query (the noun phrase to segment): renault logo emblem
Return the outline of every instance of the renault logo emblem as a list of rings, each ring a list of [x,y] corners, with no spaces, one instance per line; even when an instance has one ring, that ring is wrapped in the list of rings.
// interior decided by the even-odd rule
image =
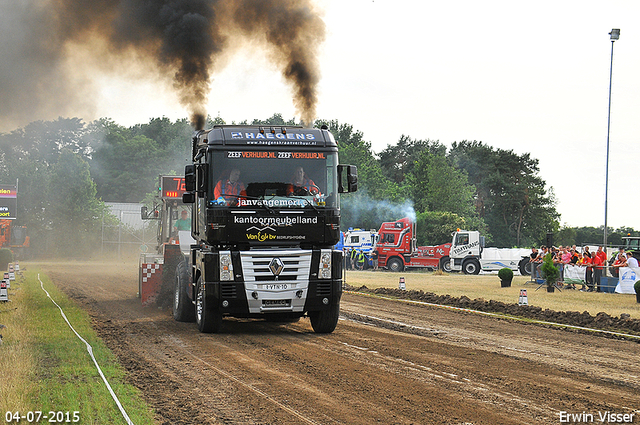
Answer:
[[[276,257],[274,257],[271,261],[269,265],[269,268],[273,275],[278,276],[282,271],[284,267],[284,264],[280,258]]]

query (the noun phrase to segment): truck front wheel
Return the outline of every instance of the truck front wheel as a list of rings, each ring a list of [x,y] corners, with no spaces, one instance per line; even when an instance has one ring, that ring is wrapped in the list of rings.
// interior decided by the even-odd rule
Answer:
[[[339,304],[331,306],[328,310],[309,312],[309,316],[312,327],[315,333],[330,333],[334,331],[337,325],[339,317]]]
[[[533,265],[532,264],[529,258],[523,258],[519,263],[518,269],[519,268],[520,275],[526,276],[531,275]]]
[[[193,305],[187,296],[186,291],[189,275],[186,263],[187,262],[183,261],[176,266],[176,276],[174,284],[173,316],[176,321],[187,322],[193,322],[195,319],[195,310]]]
[[[404,270],[404,266],[401,260],[397,258],[393,258],[388,261],[388,269],[393,272],[401,272]]]
[[[452,272],[451,266],[450,263],[450,258],[447,256],[440,258],[440,269],[445,272],[448,273]]]
[[[202,284],[202,277],[198,278],[197,287],[196,306],[195,310],[196,314],[196,323],[200,332],[205,333],[216,333],[220,330],[222,319],[222,314],[216,306],[210,306],[205,295],[205,290]]]
[[[480,270],[480,265],[477,260],[468,260],[463,263],[463,272],[466,274],[472,274],[476,275],[479,274]]]

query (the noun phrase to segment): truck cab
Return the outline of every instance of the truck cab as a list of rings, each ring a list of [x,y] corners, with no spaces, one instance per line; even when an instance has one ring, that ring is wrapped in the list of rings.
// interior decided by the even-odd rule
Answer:
[[[453,271],[461,271],[467,274],[478,274],[482,271],[490,272],[499,270],[502,268],[510,268],[511,270],[518,271],[523,275],[531,273],[528,268],[529,256],[529,251],[525,249],[513,248],[489,248],[485,247],[485,237],[480,235],[478,231],[470,231],[458,229],[452,233],[452,242],[450,252],[450,266]]]
[[[218,332],[224,316],[236,317],[295,320],[307,314],[314,330],[321,333],[332,332],[337,324],[342,287],[342,252],[333,249],[340,237],[340,194],[357,191],[357,172],[356,167],[338,164],[338,146],[329,130],[296,126],[215,126],[209,130],[197,132],[193,137],[192,164],[186,165],[184,203],[192,205],[191,232],[195,242],[191,247],[187,274],[177,276],[174,298],[174,319],[190,320],[194,314],[200,332]]]
[[[436,246],[417,246],[415,225],[415,221],[407,216],[397,221],[382,223],[378,235],[378,241],[374,249],[378,252],[378,267],[397,272],[410,268],[427,268],[433,270],[440,269],[449,273],[449,254],[450,244],[446,243]]]

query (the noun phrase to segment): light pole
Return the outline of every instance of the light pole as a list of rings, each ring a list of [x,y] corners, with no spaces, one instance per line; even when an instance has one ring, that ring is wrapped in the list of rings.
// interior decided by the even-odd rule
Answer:
[[[606,161],[605,184],[605,203],[604,226],[604,235],[603,248],[606,253],[607,239],[607,223],[608,201],[608,187],[609,165],[609,145],[610,123],[611,101],[613,54],[613,50],[614,42],[619,39],[620,33],[620,29],[611,29],[613,30],[609,33],[611,42],[611,52],[610,75],[609,95],[608,114],[607,142],[606,149]],[[604,269],[604,273],[606,276],[606,266]]]

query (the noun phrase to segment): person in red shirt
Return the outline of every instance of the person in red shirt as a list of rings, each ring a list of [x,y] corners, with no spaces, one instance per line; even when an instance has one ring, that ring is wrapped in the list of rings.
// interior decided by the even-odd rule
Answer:
[[[599,246],[596,253],[596,256],[600,257],[604,265],[607,259],[606,253],[604,251],[602,246]]]
[[[240,176],[240,169],[235,168],[230,171],[228,178],[223,178],[219,180],[214,189],[214,196],[216,200],[223,199],[227,205],[237,205],[238,197],[246,194],[245,187],[243,183],[239,180]]]
[[[602,247],[599,247],[597,252],[595,254],[592,259],[593,273],[593,282],[594,284],[593,289],[600,293],[600,286],[602,271],[606,261],[606,254],[602,251]]]
[[[306,196],[311,195],[315,195],[320,193],[318,186],[306,175],[302,166],[299,166],[295,168],[293,177],[290,184],[287,189],[287,195]]]

